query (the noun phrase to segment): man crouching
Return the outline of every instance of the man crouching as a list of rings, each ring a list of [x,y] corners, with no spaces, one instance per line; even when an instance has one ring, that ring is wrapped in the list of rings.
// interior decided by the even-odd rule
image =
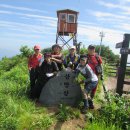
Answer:
[[[54,77],[59,69],[58,70],[57,64],[53,61],[51,59],[51,53],[45,53],[44,56],[44,60],[40,67],[37,68],[38,78],[36,82],[36,84],[32,92],[31,98],[34,99],[39,99],[41,91],[42,91],[42,89],[48,81],[50,78]]]
[[[87,59],[88,60],[86,55],[81,55],[80,58],[80,62],[77,67],[76,69],[76,73],[79,74],[79,73],[85,77],[85,80],[83,80],[79,82],[80,84],[84,83],[85,84],[84,86],[83,95],[83,99],[84,105],[82,109],[81,110],[82,113],[86,113],[88,108],[89,108],[88,94],[97,86],[98,80],[97,76],[96,75],[91,68],[87,63]]]

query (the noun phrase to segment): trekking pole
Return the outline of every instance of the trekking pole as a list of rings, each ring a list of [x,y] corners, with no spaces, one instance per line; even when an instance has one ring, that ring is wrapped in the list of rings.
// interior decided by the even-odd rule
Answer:
[[[101,80],[103,88],[104,94],[105,94],[105,98],[106,98],[108,102],[110,102],[108,92],[104,83],[103,75],[101,75]]]

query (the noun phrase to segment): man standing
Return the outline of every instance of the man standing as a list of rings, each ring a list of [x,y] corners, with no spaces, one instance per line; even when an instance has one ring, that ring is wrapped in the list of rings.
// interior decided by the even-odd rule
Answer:
[[[79,62],[79,56],[80,55],[76,54],[76,48],[77,47],[74,46],[70,47],[69,52],[69,54],[65,57],[64,64],[65,67],[69,67],[74,70],[75,70]]]
[[[40,62],[42,58],[42,54],[40,52],[41,49],[39,45],[35,45],[34,48],[34,54],[29,57],[28,62],[28,68],[30,75],[30,85],[31,89],[30,87],[30,93],[31,93],[33,88],[35,85],[35,84],[37,77],[36,71],[36,67],[39,66]]]
[[[96,54],[95,50],[95,46],[93,45],[89,45],[88,48],[88,55],[87,53],[88,60],[88,64],[97,76],[99,76],[99,72],[101,68],[100,69],[102,62],[102,60],[100,56]],[[92,91],[91,94],[91,99],[93,99],[94,95],[95,95],[98,84],[97,85]],[[89,100],[89,106],[92,110],[94,107],[92,100]],[[102,76],[102,74],[100,75]],[[102,78],[104,77],[100,77]]]

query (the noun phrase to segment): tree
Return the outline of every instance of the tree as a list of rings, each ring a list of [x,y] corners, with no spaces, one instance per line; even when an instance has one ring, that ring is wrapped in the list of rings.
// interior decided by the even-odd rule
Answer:
[[[20,49],[21,55],[24,57],[29,57],[33,52],[33,50],[29,48],[27,47],[29,46],[22,46]]]
[[[45,48],[41,50],[42,55],[43,54],[47,52],[51,52],[52,50],[50,46],[49,48]]]
[[[119,55],[115,55],[109,47],[110,46],[106,46],[102,45],[101,48],[101,56],[108,60],[109,61],[115,62],[115,61],[119,60]],[[96,51],[98,54],[100,46],[98,44],[96,47]]]

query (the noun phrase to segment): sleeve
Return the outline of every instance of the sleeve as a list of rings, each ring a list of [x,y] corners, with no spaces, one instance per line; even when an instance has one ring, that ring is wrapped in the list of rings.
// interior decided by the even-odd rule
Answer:
[[[62,53],[61,58],[61,60],[64,61],[64,57]]]
[[[80,62],[80,56],[78,54],[77,59],[77,61],[75,63],[76,67]]]
[[[102,59],[99,55],[98,59],[100,64],[102,64]]]
[[[55,72],[59,71],[59,69],[56,63],[57,62],[53,62],[53,70],[54,72],[57,71]]]
[[[63,59],[63,63],[66,68],[67,66],[67,56]]]
[[[92,77],[92,74],[89,68],[87,66],[86,69],[86,77],[85,75],[86,80],[85,81],[86,83],[91,81]]]
[[[78,65],[75,70],[76,71],[74,71],[77,76],[80,72],[79,67],[79,63]]]

